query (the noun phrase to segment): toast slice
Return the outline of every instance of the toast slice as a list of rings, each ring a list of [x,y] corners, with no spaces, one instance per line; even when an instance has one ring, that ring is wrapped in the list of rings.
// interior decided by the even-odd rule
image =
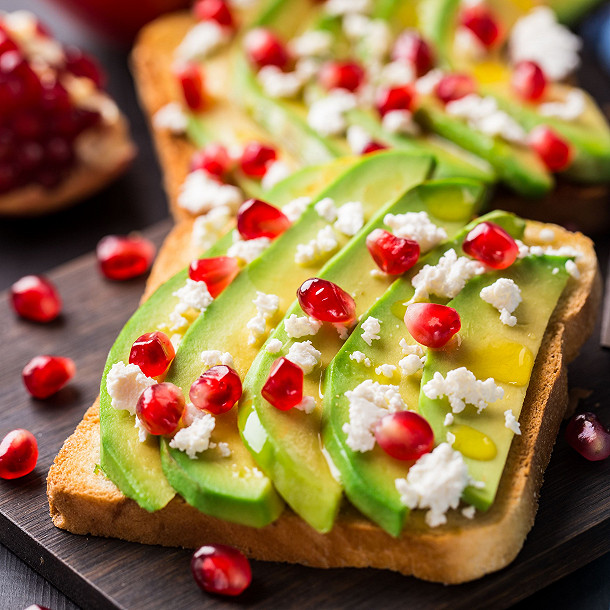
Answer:
[[[51,517],[57,527],[76,533],[120,538],[143,543],[194,548],[205,543],[226,543],[241,548],[248,556],[262,560],[292,562],[323,568],[340,567],[373,567],[393,570],[427,580],[453,584],[475,579],[506,566],[515,558],[533,524],[537,506],[537,496],[559,427],[568,403],[567,368],[592,330],[601,295],[601,284],[597,261],[591,241],[583,235],[552,226],[556,239],[553,246],[570,245],[583,253],[578,262],[579,278],[570,278],[547,328],[534,368],[520,420],[522,434],[513,440],[496,499],[490,510],[469,520],[452,510],[446,525],[432,529],[425,526],[423,510],[412,512],[400,537],[394,538],[367,520],[346,502],[331,532],[321,535],[288,509],[273,523],[260,529],[235,524],[206,516],[177,496],[161,511],[149,513],[127,498],[98,470],[100,437],[98,402],[90,408],[72,436],[66,441],[50,470],[47,483]],[[190,259],[188,236],[192,222],[184,221],[173,229],[161,250],[148,283],[146,296]],[[527,245],[541,244],[540,231],[549,225],[529,221],[524,241]]]

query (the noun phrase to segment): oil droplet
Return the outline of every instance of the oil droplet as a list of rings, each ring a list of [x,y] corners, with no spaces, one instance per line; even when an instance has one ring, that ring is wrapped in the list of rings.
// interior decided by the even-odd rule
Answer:
[[[517,342],[492,342],[485,344],[477,345],[476,349],[471,350],[467,361],[464,365],[472,371],[478,379],[486,379],[492,376],[495,381],[520,386],[528,385],[534,361],[534,357],[530,349]]]
[[[449,427],[451,433],[455,435],[455,440],[453,444],[453,448],[461,453],[466,457],[483,461],[488,461],[493,459],[497,453],[497,449],[495,443],[485,434],[469,426],[461,424]]]
[[[391,311],[393,315],[394,315],[403,322],[407,307],[405,304],[407,299],[404,300],[396,301],[391,307]]]

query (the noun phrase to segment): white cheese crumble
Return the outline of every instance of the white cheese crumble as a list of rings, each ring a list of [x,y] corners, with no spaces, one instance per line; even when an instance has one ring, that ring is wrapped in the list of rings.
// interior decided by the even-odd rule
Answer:
[[[348,144],[352,153],[356,155],[361,155],[372,140],[368,132],[363,128],[358,125],[352,125],[348,127],[346,135]],[[328,221],[332,223],[332,220]]]
[[[135,427],[138,431],[138,438],[139,442],[144,443],[147,439],[149,434],[139,417],[136,414],[135,419]]]
[[[121,410],[127,410],[131,415],[135,415],[137,402],[140,396],[145,389],[157,383],[153,378],[145,376],[137,365],[133,364],[129,364],[119,361],[113,365],[108,374],[106,380],[106,388],[111,400],[111,404],[114,409]]]
[[[547,255],[552,256],[559,256],[572,257],[577,260],[583,256],[582,252],[570,246],[562,246],[558,248],[538,246],[528,246],[519,240],[516,241],[519,251],[518,258],[523,258],[530,255],[537,256]]]
[[[576,279],[580,279],[580,272],[576,264],[573,260],[568,260],[565,264],[565,268],[569,275]]]
[[[500,321],[504,324],[512,327],[516,325],[517,321],[516,316],[511,315],[522,301],[521,292],[519,286],[511,279],[505,278],[501,278],[492,284],[483,288],[480,292],[480,298],[500,311]]]
[[[392,232],[398,237],[410,239],[418,242],[421,252],[426,252],[448,238],[445,230],[432,222],[426,212],[409,212],[401,214],[386,214],[384,218],[384,224],[392,229]]]
[[[582,115],[585,110],[585,97],[582,91],[574,89],[567,93],[563,101],[548,102],[539,105],[537,109],[540,116],[555,117],[568,121],[572,121],[577,119]]]
[[[250,263],[261,255],[271,243],[270,237],[259,237],[258,238],[247,240],[242,240],[240,239],[231,245],[227,252],[227,256],[235,257],[241,259],[247,263]]]
[[[408,344],[405,338],[401,338],[399,342],[403,355],[416,355],[420,358],[424,358],[425,352],[424,348],[419,344]]]
[[[288,42],[288,47],[293,56],[298,57],[324,57],[330,53],[333,42],[333,37],[330,32],[321,30],[310,30],[297,37]]]
[[[290,347],[286,358],[303,369],[304,374],[308,374],[312,372],[315,367],[319,364],[321,356],[321,352],[314,347],[311,341],[306,341],[302,342],[295,342]]]
[[[269,65],[261,68],[257,74],[257,78],[267,96],[273,98],[293,98],[297,96],[306,81],[299,72],[284,72],[278,66]]]
[[[222,365],[233,368],[235,367],[232,355],[228,352],[222,352],[219,350],[203,350],[200,355],[201,360],[205,367],[212,367],[218,365]]]
[[[435,372],[433,378],[423,386],[422,391],[429,399],[437,399],[447,395],[453,413],[461,413],[465,408],[466,404],[470,404],[476,407],[479,414],[490,403],[500,400],[504,397],[504,389],[497,385],[492,377],[484,381],[478,380],[472,372],[463,366],[456,369],[449,371],[445,378],[439,371]]]
[[[267,344],[265,348],[265,350],[269,353],[273,354],[278,353],[280,352],[283,346],[282,342],[278,339],[276,338],[272,338]]]
[[[455,420],[454,416],[452,412],[447,412],[443,422],[443,425],[447,427],[453,425],[453,424]]]
[[[329,197],[325,197],[317,202],[314,207],[319,216],[325,220],[330,223],[334,222],[337,218],[337,210],[334,204],[334,200]]]
[[[365,367],[371,367],[371,361],[363,352],[356,350],[349,355],[349,359],[354,361],[360,364],[364,364]]]
[[[505,422],[505,427],[512,431],[515,435],[521,435],[521,431],[519,422],[515,417],[513,413],[512,409],[509,409],[504,412]]]
[[[180,207],[196,215],[204,213],[216,207],[228,207],[235,212],[243,201],[243,195],[240,189],[232,185],[219,183],[215,180],[204,170],[197,170],[188,174],[180,190],[177,201]]]
[[[230,39],[230,31],[212,20],[204,20],[193,26],[187,33],[178,47],[176,48],[175,55],[179,60],[192,60],[203,59],[209,56],[227,43]]]
[[[302,196],[294,199],[282,207],[282,211],[292,223],[300,218],[311,202],[311,198],[306,196]]]
[[[309,108],[307,120],[309,126],[321,135],[326,136],[337,135],[341,135],[347,130],[347,122],[344,114],[357,106],[357,101],[354,95],[342,89],[336,89],[327,95],[313,102]]]
[[[205,214],[196,217],[193,224],[191,239],[191,246],[197,254],[207,251],[219,238],[225,231],[229,222],[233,215],[231,209],[225,205],[213,208]]]
[[[350,334],[350,328],[344,325],[335,323],[333,325],[336,330],[338,334],[340,339],[343,341],[347,340]]]
[[[553,229],[546,227],[541,229],[538,235],[539,240],[545,242],[550,243],[554,242],[556,237],[555,232]]]
[[[319,230],[315,238],[309,242],[304,244],[297,244],[295,255],[295,262],[301,265],[305,265],[325,257],[336,250],[339,246],[338,240],[331,226],[327,226]]]
[[[284,161],[276,161],[267,167],[266,171],[261,181],[261,186],[263,190],[267,191],[283,180],[290,176],[292,172],[289,166]]]
[[[230,457],[232,453],[232,452],[227,442],[219,442],[216,446],[222,458],[223,457]]]
[[[326,13],[330,15],[347,15],[353,13],[360,13],[365,14],[370,13],[372,9],[371,0],[327,0],[324,5]]]
[[[299,338],[310,335],[316,335],[322,325],[322,323],[310,317],[302,316],[298,316],[295,314],[291,314],[284,322],[284,328],[289,338]]]
[[[215,420],[213,416],[208,413],[206,413],[196,419],[188,426],[179,430],[170,441],[169,446],[184,452],[192,459],[196,459],[197,454],[207,450],[210,446],[210,437],[215,427]]]
[[[413,115],[409,110],[394,110],[385,114],[382,119],[382,127],[390,133],[397,134],[418,135],[420,132],[419,126],[414,122]]]
[[[185,133],[188,122],[188,118],[184,112],[181,105],[177,102],[170,102],[158,110],[153,116],[152,122],[155,129],[166,129],[176,135],[181,135]]]
[[[361,326],[362,330],[362,339],[370,346],[372,345],[372,341],[380,339],[380,320],[377,319],[371,316],[369,316],[363,323]]]
[[[277,295],[269,294],[257,291],[257,296],[252,301],[257,310],[257,314],[247,322],[246,326],[250,332],[248,339],[248,345],[255,345],[265,333],[267,326],[267,321],[273,317],[279,309],[279,298]]]
[[[470,60],[482,60],[487,54],[487,49],[476,35],[472,31],[471,29],[461,26],[459,26],[456,30],[454,38],[454,51],[461,57]]]
[[[348,39],[357,43],[359,52],[364,58],[372,63],[382,61],[388,53],[392,44],[392,34],[389,26],[385,20],[381,19],[371,19],[363,15],[352,13],[344,17],[342,25],[343,31]]]
[[[197,281],[187,278],[185,285],[172,294],[178,298],[178,302],[169,317],[171,325],[170,330],[175,331],[179,331],[190,324],[188,318],[183,315],[190,310],[194,310],[200,313],[204,312],[213,300],[204,281]]]
[[[183,416],[183,422],[185,426],[189,426],[196,420],[204,416],[206,412],[202,410],[197,408],[191,401],[186,404],[185,410]]]
[[[383,376],[388,378],[392,378],[397,368],[395,365],[383,364],[375,368],[375,373],[380,376]]]
[[[433,94],[437,86],[445,75],[440,69],[433,69],[423,76],[417,79],[414,86],[417,93],[421,95],[429,95]]]
[[[461,510],[461,514],[468,519],[474,519],[476,510],[475,506],[469,505],[471,506],[466,507]]]
[[[387,63],[382,67],[377,79],[380,84],[392,87],[397,86],[401,86],[410,83],[415,80],[415,73],[411,64],[400,60]]]
[[[423,358],[415,354],[409,354],[400,360],[398,364],[402,374],[406,377],[414,374],[423,368],[425,361],[425,357]]]
[[[294,408],[298,409],[308,414],[312,413],[315,409],[316,405],[315,399],[310,396],[304,396],[301,402],[297,404]]]
[[[346,203],[337,209],[337,219],[333,225],[336,230],[348,236],[353,236],[361,229],[364,224],[364,209],[362,203],[357,201],[354,201]]]

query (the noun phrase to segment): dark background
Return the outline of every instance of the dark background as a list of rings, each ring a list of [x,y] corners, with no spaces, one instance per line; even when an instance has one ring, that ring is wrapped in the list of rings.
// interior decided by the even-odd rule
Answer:
[[[145,120],[138,106],[128,66],[126,50],[112,45],[88,31],[51,3],[43,0],[0,0],[0,10],[28,9],[38,14],[60,40],[73,44],[93,53],[107,70],[109,77],[108,89],[130,121],[133,136],[139,148],[139,155],[129,171],[113,185],[94,197],[73,208],[42,219],[0,220],[0,291],[8,288],[13,281],[28,273],[43,273],[60,264],[94,249],[98,240],[108,233],[124,233],[144,228],[167,217],[167,209],[159,169]],[[515,606],[520,610],[535,608],[606,610],[610,607],[610,556],[606,555]],[[0,610],[21,610],[34,602],[56,610],[75,610],[76,606],[0,544]],[[590,53],[585,53],[581,82],[604,106],[610,104],[610,79],[598,68],[596,60]],[[603,9],[589,23],[590,30],[598,29]],[[610,46],[610,25],[606,30],[606,47]],[[144,582],[133,586],[145,586]],[[610,12],[608,5],[605,14]]]

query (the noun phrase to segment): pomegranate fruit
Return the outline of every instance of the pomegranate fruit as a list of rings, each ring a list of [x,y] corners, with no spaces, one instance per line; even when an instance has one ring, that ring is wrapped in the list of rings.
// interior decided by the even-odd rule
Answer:
[[[167,335],[159,331],[155,331],[143,335],[137,338],[132,345],[129,357],[129,363],[137,365],[147,377],[157,377],[165,373],[175,357],[175,349]]]
[[[367,236],[366,243],[368,250],[378,267],[383,271],[391,275],[398,275],[404,273],[416,263],[420,254],[420,248],[418,243],[413,240],[398,237],[387,231],[380,229],[375,229]]]
[[[209,20],[214,21],[220,26],[233,29],[235,25],[234,19],[230,8],[225,0],[197,0],[193,6],[193,13],[196,19],[200,21],[205,21]]]
[[[264,28],[255,28],[248,33],[244,40],[245,51],[250,62],[255,66],[259,68],[270,65],[274,65],[282,69],[286,67],[289,61],[289,55],[285,46],[275,34],[271,30]]]
[[[277,158],[277,151],[273,147],[257,142],[250,142],[244,148],[240,160],[240,168],[245,175],[255,178],[262,178],[266,173],[268,168]]]
[[[261,237],[276,238],[291,226],[291,222],[283,212],[277,208],[263,201],[256,199],[249,199],[240,206],[237,216],[237,229],[244,241]]]
[[[356,91],[360,87],[364,81],[365,75],[365,71],[358,63],[351,61],[331,61],[324,64],[320,70],[318,78],[321,85],[327,90],[342,89],[352,92]]]
[[[27,391],[36,398],[43,399],[47,398],[56,393],[68,383],[74,376],[76,369],[74,362],[69,358],[57,356],[43,355],[35,357],[27,363],[22,372],[22,378]]]
[[[56,319],[62,311],[62,300],[54,284],[45,277],[34,275],[29,275],[21,278],[11,286],[10,293],[11,304],[15,312],[20,316],[29,320],[46,323]]]
[[[17,429],[10,432],[4,437],[0,443],[0,478],[5,479],[14,479],[22,477],[32,472],[36,465],[38,457],[38,446],[34,435],[27,430],[23,429]]]
[[[408,306],[404,318],[405,323],[410,334],[418,343],[434,349],[443,347],[461,329],[461,321],[458,312],[453,308],[443,305],[431,303],[413,303]]]
[[[379,89],[376,99],[376,107],[380,115],[383,116],[391,111],[400,110],[405,110],[410,111],[413,109],[414,95],[414,89],[409,85]]]
[[[436,96],[444,105],[462,98],[468,95],[475,93],[477,89],[475,81],[468,75],[455,73],[447,75],[442,78],[436,86],[435,91]]]
[[[204,281],[211,296],[215,298],[230,284],[239,272],[240,268],[239,263],[237,258],[225,256],[211,258],[199,259],[192,261],[189,268],[189,278],[195,281]]]
[[[152,435],[171,435],[177,430],[186,406],[186,402],[181,390],[173,384],[164,382],[146,388],[139,397],[136,407],[136,413],[144,428]]]
[[[102,273],[107,279],[121,281],[131,279],[143,274],[149,270],[156,252],[154,244],[149,240],[141,236],[133,234],[128,236],[109,235],[101,239],[96,248],[96,253],[99,266]]]
[[[530,61],[521,61],[514,68],[511,78],[511,86],[516,95],[526,101],[534,102],[540,100],[544,95],[547,85],[547,79],[543,71],[537,63]]]
[[[252,577],[249,561],[239,550],[229,546],[218,544],[201,546],[193,555],[191,561],[191,572],[198,586],[205,591],[210,593],[233,596],[239,595],[250,585]]]
[[[192,110],[198,112],[204,109],[205,105],[205,96],[203,78],[201,67],[196,62],[181,62],[174,67],[174,74],[177,79],[182,91],[183,97],[188,107]]]
[[[387,150],[389,147],[381,143],[375,141],[371,141],[364,147],[361,154],[367,154],[377,152],[383,150]]]
[[[417,77],[423,76],[434,67],[435,61],[434,53],[430,45],[414,30],[406,30],[398,36],[394,44],[391,55],[393,60],[400,60],[404,61],[413,67],[414,72]]]
[[[501,227],[495,223],[487,222],[481,222],[468,233],[462,244],[462,248],[465,253],[494,269],[505,269],[514,263],[519,253],[519,249],[515,240]]]
[[[354,323],[356,316],[356,306],[353,298],[342,288],[330,281],[318,278],[311,278],[302,283],[297,292],[297,296],[300,306],[307,315],[319,321],[345,325]]]
[[[286,358],[282,357],[274,362],[267,379],[261,391],[261,396],[277,409],[284,411],[290,410],[302,401],[303,397],[303,384],[304,374],[302,369],[296,364]]]
[[[585,412],[573,416],[570,420],[566,428],[565,437],[569,445],[589,461],[599,461],[610,457],[610,430],[602,424],[596,414],[591,412]]]
[[[566,169],[570,165],[573,155],[573,150],[570,144],[549,127],[545,125],[541,125],[534,128],[530,133],[528,139],[529,146],[536,152],[549,171],[554,172],[559,172]]]
[[[208,411],[216,415],[224,413],[230,410],[242,396],[242,384],[239,376],[233,368],[223,365],[218,365],[212,367],[203,373],[191,386],[189,396],[192,403],[199,409]]]
[[[409,461],[414,461],[432,450],[434,445],[434,434],[430,425],[424,417],[412,411],[398,411],[384,416],[377,423],[374,430],[376,440],[382,450],[395,459]]]
[[[211,143],[193,154],[190,165],[190,171],[203,170],[213,176],[221,178],[231,170],[232,166],[232,161],[227,150],[222,144],[216,143]]]
[[[488,49],[494,46],[500,41],[501,35],[501,30],[500,25],[496,17],[486,6],[478,4],[467,8],[462,11],[460,18],[460,24],[470,30],[483,45]]]

